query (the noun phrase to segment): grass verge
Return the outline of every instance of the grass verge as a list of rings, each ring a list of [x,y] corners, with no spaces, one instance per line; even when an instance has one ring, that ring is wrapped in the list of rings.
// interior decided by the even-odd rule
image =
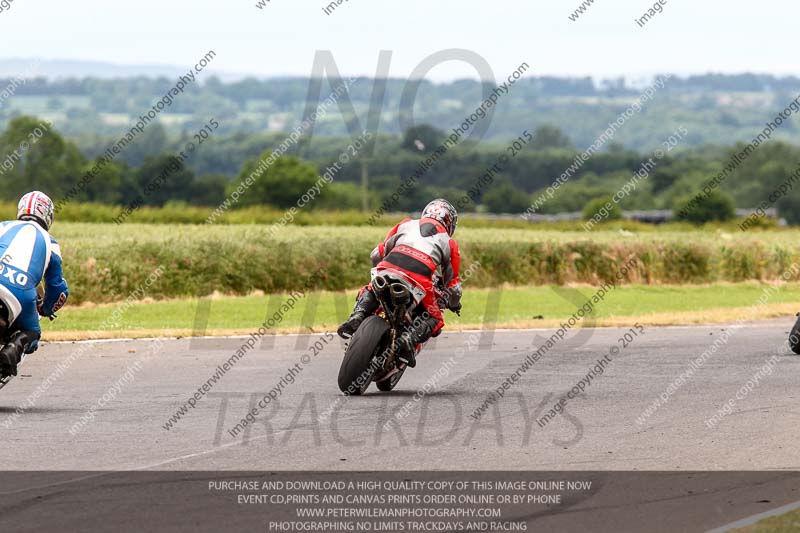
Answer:
[[[795,510],[781,515],[767,518],[759,521],[752,525],[731,530],[731,533],[788,533],[800,531],[800,510]]]
[[[97,338],[247,334],[255,330],[290,297],[286,294],[275,295],[215,296],[205,300],[189,299],[138,302],[126,308],[113,304],[66,307],[55,322],[43,324],[45,341]],[[579,325],[622,326],[638,323],[645,325],[670,325],[732,322],[745,316],[751,319],[764,319],[791,315],[800,309],[800,283],[788,283],[771,293],[765,303],[759,306],[758,301],[772,285],[753,283],[719,283],[699,286],[628,285],[612,290],[594,309],[591,323],[583,321]],[[567,319],[595,293],[595,288],[587,286],[564,287],[540,286],[536,287],[505,287],[494,289],[467,289],[463,300],[464,308],[461,318],[446,312],[447,328],[453,330],[491,328],[521,328],[554,327]],[[312,292],[301,298],[275,327],[274,333],[331,331],[348,316],[355,296],[355,292]],[[99,326],[116,313],[118,318],[111,327],[97,332]]]
[[[146,284],[148,295],[156,299],[189,298],[216,290],[226,294],[244,296],[256,291],[276,293],[298,289],[312,278],[314,290],[351,290],[363,285],[370,267],[369,251],[385,238],[389,225],[381,227],[327,226],[274,228],[264,225],[181,225],[170,227],[148,224],[106,224],[60,223],[54,231],[63,252],[65,275],[71,286],[71,303],[107,303],[123,300]],[[464,272],[480,264],[469,284],[476,287],[584,284],[596,285],[615,278],[623,264],[636,260],[625,272],[625,284],[671,285],[777,280],[788,271],[790,281],[800,282],[800,246],[800,230],[732,234],[721,231],[676,231],[640,232],[600,230],[591,232],[464,228],[457,232]],[[157,269],[161,274],[151,279]]]

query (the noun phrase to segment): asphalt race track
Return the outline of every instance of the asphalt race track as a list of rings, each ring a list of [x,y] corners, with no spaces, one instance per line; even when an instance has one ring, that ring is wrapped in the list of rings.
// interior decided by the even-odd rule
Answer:
[[[141,340],[98,343],[82,354],[16,419],[13,414],[81,343],[47,344],[25,362],[19,377],[0,392],[0,427],[5,445],[0,451],[0,461],[7,470],[256,470],[449,469],[538,470],[735,470],[800,469],[800,413],[797,377],[800,372],[800,358],[778,349],[791,323],[785,320],[742,326],[727,339],[668,400],[640,425],[636,420],[682,372],[723,334],[724,326],[649,328],[624,349],[618,340],[627,329],[585,329],[559,342],[527,371],[481,418],[470,416],[522,362],[535,341],[540,344],[553,331],[446,332],[421,354],[417,368],[408,370],[395,391],[381,394],[372,386],[367,396],[344,398],[335,384],[343,347],[337,337],[306,364],[320,335],[267,338],[224,375],[167,431],[163,425],[227,361],[246,339]],[[543,425],[536,422],[615,345],[621,349],[582,394],[568,401],[563,413]],[[230,432],[296,363],[303,369],[290,384],[285,378],[281,393],[235,439]],[[774,366],[711,430],[706,423],[777,353]],[[414,396],[431,379],[427,394]],[[83,415],[85,423],[70,434]],[[95,405],[94,420],[85,415]]]
[[[47,344],[25,362],[20,376],[0,392],[0,426],[4,445],[0,450],[4,471],[41,471],[0,487],[5,512],[29,513],[31,492],[63,495],[78,479],[108,476],[84,471],[183,471],[218,476],[209,471],[483,470],[587,471],[592,479],[604,479],[603,471],[709,471],[775,471],[762,481],[743,483],[757,488],[757,494],[746,492],[738,480],[702,482],[702,475],[650,481],[646,492],[629,487],[627,502],[652,491],[652,505],[641,517],[676,515],[672,504],[689,494],[703,495],[703,507],[716,509],[696,522],[710,528],[799,500],[797,477],[788,471],[800,469],[800,412],[796,385],[800,358],[781,350],[791,323],[790,319],[746,325],[733,330],[728,326],[647,328],[630,342],[621,340],[629,328],[579,329],[558,342],[478,417],[476,411],[553,331],[543,330],[444,333],[424,350],[417,367],[408,371],[394,393],[379,393],[373,386],[365,397],[343,398],[335,383],[344,344],[326,335],[267,337],[199,396],[196,405],[165,429],[172,417],[248,339],[244,338],[145,340]],[[579,396],[569,399],[562,413],[546,422],[541,418],[607,354],[610,360]],[[667,389],[716,340],[718,347],[677,389]],[[233,429],[271,391],[274,397],[242,431]],[[614,505],[610,495],[600,507],[611,529],[614,508],[630,520],[626,507]],[[681,522],[640,522],[641,531],[680,526]],[[558,520],[566,515],[543,515],[537,523],[570,530]],[[733,398],[731,411],[710,428],[706,422]],[[644,419],[637,420],[663,392],[668,401]],[[79,493],[101,497],[120,483]],[[65,373],[53,372],[79,350]],[[578,514],[569,515],[574,521],[594,520]]]

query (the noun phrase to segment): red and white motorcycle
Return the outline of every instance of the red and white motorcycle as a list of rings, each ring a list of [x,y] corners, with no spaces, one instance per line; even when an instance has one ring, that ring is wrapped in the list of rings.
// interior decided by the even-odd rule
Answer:
[[[397,271],[387,270],[378,271],[372,268],[372,289],[380,305],[374,314],[363,321],[348,343],[338,376],[338,386],[345,395],[362,395],[373,381],[380,391],[391,391],[396,386],[406,369],[406,365],[397,359],[397,342],[405,332],[419,320],[425,311],[421,304],[425,296],[425,290]],[[441,309],[445,309],[441,279],[434,277],[435,297]],[[421,350],[422,344],[415,347],[417,354]]]

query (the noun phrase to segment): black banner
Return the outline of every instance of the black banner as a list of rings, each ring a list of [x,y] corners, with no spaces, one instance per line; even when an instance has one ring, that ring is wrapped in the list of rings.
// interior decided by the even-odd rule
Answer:
[[[800,472],[327,472],[136,472],[0,472],[0,531],[163,532],[431,532],[535,531],[574,532],[704,532],[800,501]]]

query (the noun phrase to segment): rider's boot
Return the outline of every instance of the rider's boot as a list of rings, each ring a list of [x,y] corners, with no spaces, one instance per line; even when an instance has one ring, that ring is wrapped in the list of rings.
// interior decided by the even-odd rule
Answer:
[[[355,304],[354,309],[350,317],[338,328],[337,332],[340,337],[347,339],[353,335],[366,317],[374,313],[378,309],[379,304],[375,295],[370,289],[365,289],[359,296]]]
[[[428,318],[416,324],[401,335],[397,342],[397,358],[409,367],[413,368],[417,365],[415,355],[417,345],[425,342],[431,338],[435,329],[438,324],[438,320],[432,317]]]
[[[38,334],[33,331],[15,331],[12,335],[8,343],[0,349],[0,376],[16,376],[18,372],[18,367],[23,355],[34,341],[38,340]]]

